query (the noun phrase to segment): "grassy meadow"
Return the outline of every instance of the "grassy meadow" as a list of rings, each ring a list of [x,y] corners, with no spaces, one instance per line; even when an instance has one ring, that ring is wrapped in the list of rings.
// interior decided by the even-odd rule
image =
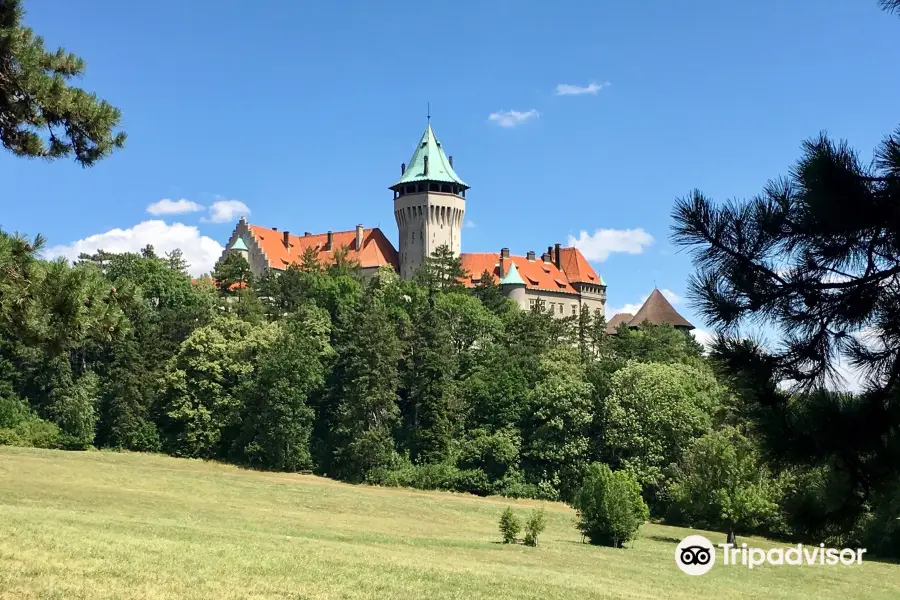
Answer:
[[[900,598],[900,566],[873,561],[857,566],[716,567],[703,577],[683,575],[674,564],[674,547],[690,530],[646,524],[631,549],[610,549],[581,544],[572,509],[560,504],[348,485],[317,477],[242,470],[232,466],[151,455],[104,452],[66,452],[0,447],[0,599],[252,599],[457,598],[461,599],[664,598]],[[546,506],[548,525],[537,548],[499,544],[498,519],[505,506],[512,505],[522,517],[539,504]],[[705,533],[715,544],[724,541],[723,534]],[[770,548],[771,543],[755,538],[751,544]]]

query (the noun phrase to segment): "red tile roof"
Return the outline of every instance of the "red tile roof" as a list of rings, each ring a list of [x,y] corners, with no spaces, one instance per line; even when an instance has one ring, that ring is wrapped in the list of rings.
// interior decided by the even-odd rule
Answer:
[[[602,280],[593,269],[580,251],[574,247],[560,248],[561,267],[568,277],[569,281],[573,283],[591,283],[599,285],[603,284]]]
[[[248,224],[248,228],[261,250],[266,254],[271,268],[284,269],[292,263],[299,262],[307,248],[315,248],[319,255],[319,261],[326,265],[331,262],[332,253],[326,250],[328,234],[314,234],[301,236],[289,235],[287,248],[282,240],[284,232],[265,227]],[[332,232],[332,252],[346,246],[348,252],[347,257],[352,260],[358,260],[362,269],[390,265],[398,270],[399,266],[396,249],[379,228],[363,229],[361,248],[356,248],[356,230]]]
[[[578,293],[571,283],[584,282],[593,282],[600,284],[600,279],[586,261],[580,251],[575,248],[562,248],[560,254],[562,269],[557,269],[553,262],[545,263],[539,256],[532,261],[522,256],[510,256],[509,260],[516,266],[528,289],[543,290],[574,294]],[[460,255],[462,267],[471,275],[464,283],[468,287],[472,287],[486,269],[492,275],[495,283],[500,281],[499,261],[500,253],[464,253]]]

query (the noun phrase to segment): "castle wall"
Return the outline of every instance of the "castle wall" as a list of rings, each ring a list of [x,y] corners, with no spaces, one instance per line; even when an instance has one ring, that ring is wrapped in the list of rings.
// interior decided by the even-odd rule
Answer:
[[[255,278],[261,277],[265,272],[268,267],[269,262],[251,234],[246,222],[242,217],[225,246],[226,249],[220,258],[221,261],[229,251],[228,249],[234,244],[239,237],[243,238],[244,242],[247,246],[248,250],[244,255],[249,264],[251,272]]]
[[[604,314],[606,300],[604,288],[596,288],[579,295],[542,290],[520,288],[516,288],[505,294],[509,298],[514,301],[522,310],[529,310],[537,303],[542,304],[544,310],[552,313],[554,317],[559,318],[574,316],[580,314],[582,306],[587,306],[593,316],[598,309]]]
[[[606,296],[606,287],[593,284],[576,284],[576,288],[579,292],[581,296],[581,302],[588,307],[592,315],[599,309],[605,316]]]
[[[461,233],[465,211],[465,200],[453,194],[429,191],[401,196],[394,200],[395,216],[399,233],[399,245],[398,249],[401,278],[410,279],[418,268],[424,263],[424,258],[431,255],[436,248],[445,244],[458,256],[461,251]]]

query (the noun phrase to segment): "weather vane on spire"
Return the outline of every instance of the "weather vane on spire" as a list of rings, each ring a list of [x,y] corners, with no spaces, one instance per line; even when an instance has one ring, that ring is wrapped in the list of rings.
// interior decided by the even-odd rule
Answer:
[[[427,121],[430,125],[430,116],[431,118],[430,109],[430,100],[427,104]]]

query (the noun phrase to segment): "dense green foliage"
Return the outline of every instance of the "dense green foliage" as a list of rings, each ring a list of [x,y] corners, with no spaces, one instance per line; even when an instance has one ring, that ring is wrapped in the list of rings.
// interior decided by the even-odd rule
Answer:
[[[672,486],[671,494],[677,510],[691,523],[696,526],[727,531],[732,538],[737,529],[750,530],[767,525],[771,526],[778,515],[778,490],[752,441],[732,427],[726,427],[695,440],[684,456],[676,482]]]
[[[578,511],[578,527],[592,544],[618,547],[635,538],[640,527],[649,517],[649,510],[641,495],[641,488],[633,474],[627,471],[612,471],[606,464],[594,463],[587,468],[581,487],[578,491],[573,504]]]
[[[780,526],[799,539],[817,539],[836,546],[878,547],[882,553],[900,556],[896,494],[900,484],[900,128],[884,138],[867,163],[845,142],[837,143],[823,134],[804,143],[802,155],[787,176],[772,181],[753,199],[717,204],[698,191],[675,203],[673,241],[692,250],[696,269],[689,291],[707,322],[716,324],[719,335],[713,353],[721,378],[735,394],[727,416],[758,444],[764,462],[786,483],[780,505],[787,522]],[[855,369],[863,386],[857,393],[834,391],[842,378],[841,367]],[[882,7],[895,13],[900,6],[895,0],[881,0]],[[707,452],[721,452],[711,439]]]
[[[537,546],[539,537],[546,527],[546,514],[543,507],[533,509],[525,525],[525,532],[524,543],[528,546]]]
[[[504,543],[508,544],[516,542],[518,535],[521,530],[522,526],[518,517],[513,513],[512,508],[508,506],[501,515],[499,523],[499,529]]]
[[[70,156],[86,168],[124,145],[125,133],[115,131],[120,122],[120,111],[95,95],[67,84],[67,80],[79,77],[84,74],[85,66],[83,59],[60,48],[54,52],[47,52],[42,39],[21,23],[24,13],[21,0],[0,0],[0,144],[18,156],[57,159]]]
[[[456,270],[454,257],[437,252],[413,281],[403,281],[388,267],[367,278],[339,251],[328,265],[310,256],[286,271],[253,279],[243,258],[232,253],[211,278],[190,279],[180,252],[158,257],[151,246],[136,254],[85,254],[75,265],[38,259],[41,241],[1,234],[0,334],[0,443],[65,448],[107,447],[228,461],[263,469],[314,472],[347,481],[571,502],[580,509],[582,531],[596,543],[622,545],[648,516],[704,525],[741,533],[761,532],[805,539],[821,535],[814,516],[829,508],[837,484],[832,470],[805,463],[782,465],[758,448],[762,438],[740,380],[717,371],[692,337],[668,326],[647,325],[606,335],[604,318],[587,312],[561,319],[539,311],[522,311],[484,284],[471,291],[449,284],[444,274]],[[842,535],[857,536],[890,553],[897,533],[895,496],[879,490],[864,521],[852,520]],[[525,533],[535,544],[541,529],[539,515]]]

